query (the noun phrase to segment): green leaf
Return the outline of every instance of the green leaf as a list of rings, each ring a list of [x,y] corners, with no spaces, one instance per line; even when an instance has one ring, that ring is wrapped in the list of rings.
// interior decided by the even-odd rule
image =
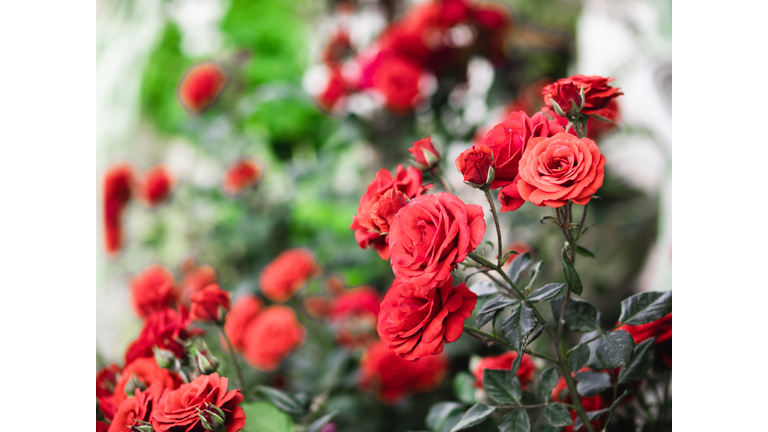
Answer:
[[[581,294],[583,290],[581,282],[577,272],[576,271],[567,255],[568,248],[564,248],[562,252],[563,266],[563,270],[565,278],[572,292],[577,295]]]
[[[650,323],[671,313],[672,309],[672,291],[664,292],[645,292],[634,295],[626,299],[621,302],[621,314],[618,321],[626,325],[638,325]]]
[[[517,303],[517,300],[509,300],[501,296],[497,296],[487,301],[480,310],[477,315],[476,322],[477,328],[480,328],[492,319],[502,309],[513,304]]]
[[[495,411],[496,407],[493,407],[478,403],[474,405],[464,414],[459,422],[452,428],[450,432],[454,432],[468,428],[481,423]]]
[[[548,404],[544,409],[543,414],[546,421],[551,425],[555,427],[563,427],[572,425],[573,423],[570,412],[566,405],[560,403]]]
[[[623,384],[631,383],[639,379],[643,376],[653,363],[655,351],[655,342],[656,338],[651,338],[642,342],[635,347],[632,358],[627,366],[622,369],[618,377],[618,383]]]
[[[339,412],[333,411],[316,420],[309,425],[306,432],[318,432]]]
[[[515,284],[519,282],[521,274],[525,269],[529,267],[532,262],[531,254],[528,250],[521,255],[517,256],[512,262],[506,273]]]
[[[453,391],[458,400],[467,404],[473,404],[476,402],[475,397],[475,392],[474,383],[475,379],[473,375],[463,371],[458,373],[453,380]]]
[[[463,409],[463,404],[452,402],[441,402],[432,406],[430,409],[426,419],[426,424],[430,431],[437,432],[441,432],[443,429],[449,417]]]
[[[468,288],[479,297],[489,296],[498,292],[498,287],[494,283],[487,281],[477,281]]]
[[[522,394],[521,386],[517,377],[510,370],[485,369],[483,373],[483,387],[486,393],[495,401],[500,404],[511,404],[519,402]]]
[[[535,302],[547,300],[557,297],[562,291],[566,287],[566,283],[550,283],[532,292],[526,299],[526,301],[531,302]]]
[[[606,334],[601,337],[601,342],[596,351],[596,355],[601,365],[606,369],[613,369],[619,366],[626,366],[632,358],[634,347],[634,340],[630,334],[623,330],[617,330],[613,332]]]
[[[543,332],[545,330],[546,324],[540,326],[535,330],[534,330],[528,338],[526,344],[527,345],[531,344],[531,343],[539,337]]]
[[[571,298],[566,309],[565,322],[565,327],[569,330],[583,333],[595,330],[600,330],[600,313],[596,307],[585,301]],[[552,300],[550,303],[556,320],[559,320],[563,302],[563,297]]]
[[[532,275],[530,280],[525,288],[525,292],[529,292],[529,291],[535,282],[539,274],[543,261],[537,261],[531,268]]]
[[[505,415],[501,420],[499,427],[500,432],[530,432],[530,419],[525,409],[517,408]]]
[[[578,371],[585,366],[589,359],[590,355],[590,351],[589,347],[585,344],[581,343],[571,353],[568,360],[569,369],[574,372],[578,372]]]
[[[559,376],[559,372],[556,366],[552,366],[542,372],[539,378],[537,385],[537,391],[539,398],[549,401],[551,396],[551,393],[557,383]]]
[[[268,400],[280,409],[291,414],[295,414],[299,415],[303,413],[304,410],[300,404],[290,395],[279,390],[265,386],[257,386],[256,389],[260,393]]]
[[[521,355],[517,355],[512,364],[510,371],[514,377],[515,376],[516,376],[519,370],[519,368],[521,364],[523,356]]]
[[[601,409],[603,410],[591,411],[586,412],[587,417],[589,418],[590,422],[595,419],[605,414],[610,410],[607,409]],[[575,421],[573,431],[577,431],[581,428],[583,424],[581,422],[579,417],[577,416]]]
[[[524,348],[526,339],[531,333],[537,324],[537,320],[532,309],[526,305],[521,303],[513,309],[511,314],[502,324],[502,332],[504,337],[514,350],[520,353]]]
[[[256,401],[258,402],[244,403],[240,405],[246,416],[246,425],[243,431],[246,432],[295,432],[295,427],[290,417],[270,403],[265,401]]]
[[[580,255],[591,258],[595,259],[595,254],[589,250],[581,246],[577,245],[576,250],[576,252]]]
[[[580,395],[587,397],[596,395],[600,393],[611,386],[610,377],[607,373],[599,372],[586,371],[577,373],[574,378],[577,382],[577,390]]]

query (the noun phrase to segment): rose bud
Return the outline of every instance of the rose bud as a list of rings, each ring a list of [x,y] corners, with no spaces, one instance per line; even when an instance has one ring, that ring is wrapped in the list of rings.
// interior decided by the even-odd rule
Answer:
[[[134,396],[136,389],[143,391],[147,390],[146,389],[146,385],[134,374],[132,374],[128,382],[124,387],[124,391],[127,396]]]
[[[223,323],[226,314],[230,308],[230,297],[229,292],[220,289],[218,284],[211,284],[191,296],[192,305],[190,311],[191,318],[196,321],[218,323]]]
[[[164,369],[175,370],[178,365],[178,361],[172,351],[167,350],[155,347],[153,348],[155,359],[160,367]]]
[[[427,171],[437,165],[441,158],[439,153],[433,144],[430,135],[425,138],[414,142],[412,147],[407,150],[414,156],[418,168],[423,171]]]
[[[215,372],[219,365],[219,361],[210,351],[202,338],[196,338],[189,344],[188,351],[191,357],[193,357],[195,363],[202,375],[208,375]]]
[[[490,147],[483,145],[479,145],[465,151],[458,156],[455,162],[457,169],[463,174],[465,183],[474,188],[483,188],[490,184],[495,177],[495,164],[492,151]]]
[[[205,430],[219,432],[223,432],[226,421],[226,415],[218,406],[206,402],[206,407],[204,411],[197,408],[199,418]]]

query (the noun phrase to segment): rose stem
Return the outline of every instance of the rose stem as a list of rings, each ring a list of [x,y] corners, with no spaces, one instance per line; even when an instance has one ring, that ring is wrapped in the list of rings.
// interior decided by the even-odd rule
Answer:
[[[220,333],[224,338],[227,343],[228,347],[228,351],[234,365],[236,369],[238,384],[237,382],[238,386],[241,390],[245,390],[243,386],[245,381],[243,377],[242,371],[238,362],[237,357],[234,351],[234,348],[229,339],[222,325],[218,323],[218,326]]]
[[[485,195],[490,205],[491,210],[495,224],[497,236],[498,248],[498,256],[497,258],[498,262],[498,266],[501,267],[503,263],[502,262],[503,257],[502,246],[502,241],[499,221],[494,202],[489,189],[484,189]]]

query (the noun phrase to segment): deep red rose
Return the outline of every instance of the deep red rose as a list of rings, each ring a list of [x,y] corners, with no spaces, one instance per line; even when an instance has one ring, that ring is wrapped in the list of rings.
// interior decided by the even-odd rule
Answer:
[[[215,102],[229,80],[229,75],[221,66],[213,62],[202,62],[189,68],[182,77],[177,90],[177,95],[182,106],[192,114],[200,114]]]
[[[123,224],[122,220],[125,209],[130,201],[132,194],[134,179],[134,169],[132,165],[127,163],[118,163],[112,165],[106,170],[103,180],[103,213],[105,250],[108,256],[113,257],[122,249],[124,240],[123,237]]]
[[[218,277],[215,269],[209,265],[195,265],[187,270],[183,277],[181,285],[181,303],[188,307],[191,303],[191,296],[209,285],[218,283]]]
[[[512,365],[518,354],[517,352],[511,351],[500,355],[482,358],[475,367],[472,372],[475,377],[474,388],[483,389],[483,379],[485,369],[502,370],[511,370]],[[516,376],[518,377],[522,389],[525,390],[534,375],[536,368],[535,364],[532,359],[528,354],[524,354]]]
[[[377,339],[376,327],[380,306],[381,296],[374,288],[364,286],[348,290],[331,300],[328,316],[334,331],[335,338],[340,345],[349,349],[366,346]]]
[[[145,205],[153,208],[158,206],[164,202],[170,197],[175,181],[174,177],[165,165],[160,164],[148,169],[143,173],[138,185],[138,196]]]
[[[152,414],[152,426],[156,432],[206,432],[198,413],[200,409],[204,416],[206,411],[212,409],[208,405],[216,405],[225,415],[225,432],[238,432],[245,426],[245,413],[239,405],[244,399],[240,389],[228,390],[228,378],[220,377],[216,372],[209,375],[202,375],[191,382],[165,394],[156,405]]]
[[[192,304],[190,311],[190,316],[192,320],[206,322],[222,322],[225,314],[230,310],[230,293],[221,289],[218,284],[212,284],[207,286],[202,290],[191,296]]]
[[[571,101],[578,107],[582,103],[580,94],[583,87],[585,97],[584,106],[580,113],[588,115],[599,115],[610,120],[616,119],[616,110],[607,107],[611,100],[623,94],[619,88],[613,88],[607,84],[615,79],[596,76],[575,75],[570,77],[561,79],[554,83],[542,88],[542,94],[547,105],[552,106],[553,99],[567,115],[572,108]]]
[[[532,202],[538,206],[561,207],[569,200],[581,205],[588,203],[592,195],[602,186],[604,174],[605,159],[593,140],[586,138],[580,139],[569,134],[560,133],[550,138],[532,138],[520,161],[520,178],[518,182],[518,190],[522,199]]]
[[[262,301],[254,295],[248,294],[237,299],[234,303],[226,318],[224,329],[236,352],[241,352],[244,348],[244,341],[247,327],[264,308]],[[226,343],[222,341],[222,346],[227,347]]]
[[[383,96],[386,108],[396,113],[409,113],[423,98],[420,91],[420,82],[426,73],[418,64],[399,56],[390,56],[384,61],[377,63],[377,67],[372,73],[371,77],[373,88]]]
[[[302,345],[306,336],[306,329],[297,319],[295,312],[291,308],[281,305],[264,308],[246,328],[243,341],[244,347],[243,357],[251,366],[260,371],[269,372],[275,370],[286,357],[295,349]]]
[[[476,23],[482,27],[489,30],[499,30],[511,24],[510,15],[507,8],[497,3],[488,2],[488,3],[477,4],[474,6],[473,17]]]
[[[483,145],[475,146],[462,152],[455,160],[455,165],[458,171],[462,173],[464,182],[469,185],[476,188],[480,188],[492,182],[494,178],[496,169],[493,155],[493,151],[490,147]]]
[[[231,196],[236,196],[245,190],[254,186],[262,179],[262,171],[258,163],[251,158],[243,157],[230,164],[225,171],[222,181],[222,188],[224,192]]]
[[[410,282],[426,291],[451,278],[450,273],[462,260],[482,242],[486,227],[482,207],[472,204],[466,204],[457,197],[447,193],[439,193],[432,195],[425,195],[417,197],[407,206],[401,209],[391,228],[389,236],[391,262],[396,278],[402,283]]]
[[[104,367],[97,371],[96,382],[96,395],[101,410],[109,421],[112,419],[117,408],[114,402],[114,394],[116,385],[120,378],[121,368],[114,363]]]
[[[315,100],[320,107],[327,112],[332,113],[338,111],[337,104],[346,96],[351,92],[350,86],[344,76],[340,66],[329,66],[325,68],[327,78],[325,84],[321,91],[315,95]]]
[[[448,370],[448,359],[444,354],[424,357],[416,361],[407,361],[391,350],[383,343],[377,343],[368,347],[361,360],[358,386],[363,391],[373,391],[381,402],[389,404],[395,404],[407,396],[418,393],[428,392],[438,388]]]
[[[495,126],[483,137],[481,144],[487,146],[492,150],[496,167],[494,180],[491,185],[492,189],[503,187],[513,181],[518,174],[519,162],[529,141],[533,136],[534,129],[531,119],[522,111],[513,112],[502,122]]]
[[[302,288],[308,280],[321,274],[323,269],[316,262],[313,254],[309,250],[301,248],[294,248],[282,252],[269,264],[263,269],[259,277],[259,283],[261,291],[269,300],[282,303],[286,301]]]
[[[96,424],[96,432],[108,432],[110,427],[110,425],[104,422],[97,421]]]
[[[381,234],[388,233],[394,218],[401,208],[405,206],[408,200],[424,193],[429,187],[422,187],[422,173],[415,168],[409,166],[407,170],[398,164],[394,177],[388,170],[382,169],[378,171],[375,178],[368,186],[366,192],[361,199],[357,214],[353,219],[350,229],[355,230],[355,238],[361,249],[369,247],[377,251],[382,259],[389,260],[389,237]]]
[[[146,357],[154,358],[153,346],[156,346],[161,349],[169,350],[178,358],[182,358],[185,354],[184,341],[205,333],[202,329],[188,328],[191,321],[185,308],[181,305],[178,311],[169,308],[153,312],[146,318],[138,337],[129,345],[125,353],[125,368],[136,359]]]
[[[414,156],[414,157],[418,166],[422,170],[428,170],[436,165],[441,159],[440,154],[432,142],[431,136],[427,136],[427,137],[414,142],[412,147],[407,150]]]
[[[152,312],[162,310],[172,306],[177,300],[177,295],[175,287],[175,279],[173,273],[164,266],[154,264],[148,266],[138,274],[131,278],[131,300],[133,308],[138,317],[144,318]]]
[[[595,396],[587,397],[580,397],[581,402],[583,407],[586,412],[597,411],[608,407],[608,405],[599,394]],[[572,403],[571,396],[566,392],[561,398],[561,395],[567,388],[564,378],[560,377],[557,384],[551,394],[553,401],[568,404]],[[602,418],[597,418],[591,422],[595,430],[601,430],[602,426]],[[569,409],[572,421],[575,422],[577,415],[575,410]],[[563,432],[574,432],[574,426],[568,426],[563,428]],[[592,370],[586,367],[580,370],[579,372],[586,371],[590,371]]]
[[[154,403],[159,396],[149,391],[143,392],[137,388],[135,395],[126,399],[120,404],[109,428],[107,432],[134,432],[133,426],[140,425],[139,421],[150,422]]]
[[[396,280],[385,296],[379,313],[377,330],[382,342],[405,359],[411,361],[428,356],[440,354],[443,350],[444,344],[456,341],[462,334],[465,319],[469,318],[477,302],[477,295],[469,290],[464,282],[453,288],[453,281],[450,277],[433,289],[426,292],[411,283],[403,283]]]
[[[657,358],[660,358],[667,366],[672,367],[672,313],[671,313],[653,322],[636,326],[624,325],[618,328],[624,330],[631,334],[636,345],[649,338],[655,337],[656,353]]]
[[[182,382],[180,378],[177,374],[159,366],[154,358],[146,358],[139,358],[127,366],[122,372],[120,378],[115,387],[114,398],[115,405],[119,407],[122,402],[128,398],[125,392],[125,387],[132,378],[141,382],[147,392],[159,399],[165,389],[177,389]]]

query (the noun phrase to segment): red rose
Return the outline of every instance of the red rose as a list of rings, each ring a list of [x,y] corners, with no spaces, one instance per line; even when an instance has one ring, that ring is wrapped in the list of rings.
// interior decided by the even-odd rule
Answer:
[[[432,391],[438,388],[448,370],[448,361],[445,355],[428,356],[415,361],[409,361],[405,360],[381,342],[369,346],[361,360],[358,386],[363,391],[373,391],[381,402],[389,404],[397,403],[405,397],[412,394]]]
[[[667,366],[672,367],[672,313],[671,313],[653,322],[636,326],[625,325],[618,328],[624,330],[631,334],[636,345],[647,339],[654,337],[656,338],[655,342],[657,358],[660,358]]]
[[[110,425],[104,422],[98,421],[96,423],[96,432],[108,432],[110,427]]]
[[[200,265],[198,266],[194,266],[185,272],[181,285],[181,303],[188,306],[191,304],[191,296],[209,285],[218,283],[218,277],[215,269],[209,265]]]
[[[278,305],[264,308],[247,327],[243,340],[244,348],[243,356],[248,363],[257,370],[268,372],[275,370],[286,357],[295,349],[302,345],[306,336],[306,329],[297,319],[295,312],[289,307]]]
[[[176,290],[174,286],[175,280],[171,271],[160,265],[154,264],[148,266],[141,272],[134,276],[131,280],[131,299],[134,310],[139,317],[143,318],[147,316],[152,312],[162,310],[172,306],[176,302],[177,298]]]
[[[513,181],[518,174],[519,162],[528,142],[533,135],[533,125],[530,118],[522,111],[511,113],[505,120],[488,131],[481,141],[482,145],[488,146],[492,151],[496,166],[494,180],[491,185],[491,189],[502,187]]]
[[[483,389],[483,379],[485,369],[502,370],[511,370],[512,365],[518,354],[517,352],[511,351],[500,355],[482,358],[475,367],[472,372],[475,377],[474,388]],[[524,354],[516,376],[517,376],[520,382],[522,389],[525,390],[527,386],[531,381],[536,369],[535,364],[529,355]]]
[[[520,178],[517,183],[519,193],[522,199],[532,202],[538,206],[561,207],[569,200],[581,205],[588,203],[592,195],[602,186],[604,174],[605,159],[593,140],[586,138],[579,139],[569,134],[560,133],[550,138],[532,138],[520,161]]]
[[[457,197],[446,192],[416,197],[409,205],[401,209],[391,228],[389,236],[391,262],[395,275],[401,283],[409,282],[419,286],[426,291],[451,278],[450,271],[481,243],[486,228],[481,207],[473,204],[466,204]]]
[[[440,154],[432,142],[431,136],[427,136],[427,137],[414,142],[412,147],[407,150],[414,156],[414,157],[421,170],[428,170],[436,165],[441,159]]]
[[[133,426],[140,425],[139,421],[146,422],[150,422],[154,403],[158,396],[148,391],[143,392],[137,388],[135,395],[126,399],[120,404],[109,428],[107,432],[134,432]]]
[[[104,175],[103,182],[103,206],[105,250],[108,256],[113,257],[123,248],[123,225],[122,220],[124,211],[128,204],[132,196],[132,191],[134,179],[134,170],[131,164],[125,163],[119,163],[113,165],[108,168]]]
[[[230,309],[230,293],[220,289],[218,284],[212,284],[207,286],[202,290],[191,296],[192,304],[190,311],[190,316],[192,320],[206,322],[213,322],[215,323],[224,321],[224,316]]]
[[[564,78],[543,88],[542,94],[547,105],[553,106],[553,99],[567,115],[572,109],[572,101],[578,109],[581,104],[581,92],[583,87],[585,101],[580,113],[588,115],[599,115],[611,120],[616,119],[616,110],[607,107],[611,100],[623,94],[618,88],[614,88],[608,85],[615,78],[607,78],[596,76],[575,75],[568,78]]]
[[[377,317],[379,313],[381,297],[379,293],[371,287],[365,286],[349,290],[334,298],[330,305],[329,312],[329,320],[334,330],[334,334],[337,341],[341,346],[350,349],[365,346],[377,339],[376,332]]]
[[[405,359],[411,361],[428,356],[440,354],[443,350],[444,344],[456,341],[462,334],[465,319],[470,317],[477,302],[477,295],[469,290],[464,282],[453,288],[453,281],[450,277],[433,290],[424,292],[421,288],[410,283],[403,283],[396,280],[387,293],[381,305],[377,329],[382,342]]]
[[[515,259],[527,251],[532,252],[530,246],[524,242],[515,242],[506,249],[506,251],[514,251],[518,254],[511,254],[507,259],[503,265],[504,266],[510,265]]]
[[[422,173],[415,168],[409,166],[407,170],[398,164],[394,178],[388,170],[382,169],[378,171],[375,178],[368,186],[366,192],[361,199],[357,214],[353,219],[350,229],[355,230],[355,238],[361,249],[369,247],[377,251],[382,259],[389,260],[389,237],[383,234],[388,232],[396,214],[406,204],[408,200],[424,193],[429,187],[422,187]],[[394,190],[402,193],[392,192]]]
[[[248,158],[241,158],[230,164],[225,171],[222,182],[222,188],[224,192],[231,196],[236,196],[245,190],[254,186],[262,179],[262,171],[259,165],[255,160]]]
[[[192,114],[200,114],[215,102],[222,91],[228,82],[229,77],[226,71],[220,66],[213,62],[203,62],[190,67],[185,73],[178,86],[177,95],[182,106]]]
[[[114,397],[115,387],[120,377],[121,368],[113,363],[102,368],[97,372],[96,381],[96,396],[101,410],[109,421],[112,419],[117,407],[114,402]]]
[[[600,395],[588,397],[579,397],[585,412],[596,411],[609,407]],[[572,400],[570,395],[566,393],[564,397],[561,398],[561,393],[567,389],[567,385],[563,377],[560,377],[557,384],[551,394],[552,398],[554,402],[560,402],[566,404],[571,404]],[[598,418],[590,422],[596,430],[601,430],[602,426],[602,418]],[[572,421],[575,422],[577,415],[575,410],[569,409]],[[563,432],[574,432],[574,426],[568,426],[563,428]],[[590,371],[592,370],[586,367],[580,370],[579,372],[586,371]]]
[[[264,307],[262,301],[256,296],[250,294],[238,298],[227,315],[224,327],[225,331],[236,352],[241,352],[244,348],[244,341],[247,327],[256,317]],[[224,342],[223,346],[227,346]]]
[[[139,197],[148,207],[157,207],[169,198],[175,182],[174,178],[166,166],[161,164],[153,167],[145,171],[139,184]]]
[[[311,297],[305,297],[302,302],[304,308],[307,314],[311,317],[319,319],[323,319],[327,317],[331,306],[330,305],[331,303],[329,299],[323,296],[315,296]]]
[[[459,155],[455,161],[455,165],[457,169],[464,177],[464,183],[476,188],[481,188],[492,182],[495,176],[495,166],[492,148],[484,145],[479,145],[466,150]]]
[[[308,280],[321,274],[322,270],[315,260],[313,254],[309,250],[300,248],[285,250],[263,269],[259,277],[259,283],[261,291],[269,300],[282,303],[286,301],[302,288]]]
[[[316,69],[318,76],[317,87],[310,90],[320,108],[329,113],[334,113],[341,110],[343,106],[343,100],[352,90],[351,86],[347,81],[343,73],[340,65],[326,65],[325,67],[321,66]]]
[[[417,64],[400,56],[388,56],[385,61],[380,61],[372,74],[372,80],[373,88],[383,95],[386,108],[396,113],[409,113],[422,99],[419,83],[426,72]]]
[[[125,353],[125,368],[136,359],[146,357],[154,358],[153,346],[173,352],[176,358],[183,358],[185,354],[184,341],[205,333],[202,329],[188,329],[191,322],[186,309],[182,305],[178,311],[169,308],[151,313],[145,320],[138,337],[128,347]]]
[[[182,382],[177,374],[159,366],[154,358],[139,358],[126,367],[121,374],[120,379],[115,386],[114,399],[115,405],[119,407],[122,402],[128,398],[125,391],[125,388],[131,380],[140,382],[146,392],[151,394],[157,398],[161,396],[164,390],[168,389],[172,390],[178,388]]]
[[[156,432],[205,432],[201,417],[205,417],[206,421],[211,422],[211,412],[216,412],[217,407],[224,415],[225,432],[238,432],[245,426],[245,413],[239,405],[244,398],[239,388],[228,391],[228,378],[220,377],[216,372],[209,375],[202,375],[191,382],[165,394],[156,405],[152,414],[152,426]]]

